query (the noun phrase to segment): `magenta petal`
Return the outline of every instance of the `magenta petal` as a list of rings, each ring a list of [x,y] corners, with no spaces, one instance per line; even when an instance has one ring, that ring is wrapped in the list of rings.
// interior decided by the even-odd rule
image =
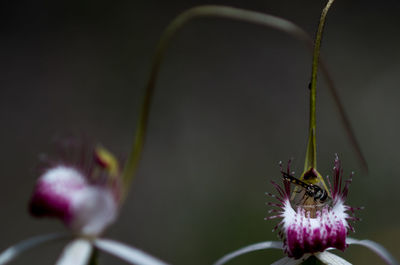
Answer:
[[[60,219],[67,223],[73,218],[73,212],[71,198],[76,191],[83,189],[87,186],[86,182],[83,176],[76,170],[74,168],[62,166],[58,166],[58,167],[47,170],[39,179],[35,187],[29,206],[31,214],[37,217],[55,217]]]
[[[282,239],[284,244],[284,250],[288,256],[297,259],[301,258],[305,254],[313,254],[322,252],[329,248],[335,248],[343,251],[347,248],[346,239],[348,231],[353,229],[347,220],[358,220],[353,215],[355,210],[361,208],[352,208],[344,204],[349,189],[350,179],[346,180],[343,186],[343,171],[337,156],[335,162],[333,183],[329,183],[331,198],[327,201],[320,201],[318,197],[314,197],[314,204],[310,200],[312,195],[304,191],[304,195],[309,196],[302,200],[296,201],[296,206],[292,206],[290,190],[290,185],[300,185],[301,181],[290,181],[293,179],[287,177],[290,172],[289,167],[286,173],[282,171],[284,188],[273,182],[278,194],[269,197],[277,199],[280,204],[267,203],[270,205],[279,208],[273,210],[274,215],[268,217],[265,219],[282,218],[276,227],[280,228],[279,235]],[[304,182],[301,188],[306,189],[308,184]]]
[[[40,177],[34,190],[30,205],[30,211],[35,216],[41,217],[46,216],[60,219],[74,232],[89,235],[97,235],[103,231],[105,227],[114,222],[118,211],[118,204],[111,189],[105,186],[89,184],[81,173],[72,167],[61,166],[50,169]]]
[[[284,248],[289,257],[292,257],[297,259],[301,257],[306,253],[318,253],[332,247],[343,251],[346,247],[347,223],[346,219],[348,215],[345,212],[345,206],[341,200],[337,200],[336,204],[333,207],[327,206],[318,212],[316,218],[310,218],[309,214],[304,209],[298,208],[296,212],[290,204],[288,198],[285,203],[283,215],[282,235],[284,239]]]

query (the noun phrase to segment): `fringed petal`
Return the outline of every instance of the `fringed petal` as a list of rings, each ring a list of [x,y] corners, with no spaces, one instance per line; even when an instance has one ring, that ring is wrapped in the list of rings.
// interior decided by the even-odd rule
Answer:
[[[349,178],[342,186],[343,178],[343,172],[337,155],[335,158],[334,167],[333,182],[328,182],[330,188],[331,200],[320,195],[325,193],[312,193],[313,189],[318,184],[309,184],[281,170],[283,181],[283,187],[272,181],[272,183],[278,193],[274,196],[268,195],[278,201],[278,203],[268,202],[268,205],[280,208],[271,211],[267,220],[278,218],[283,218],[277,225],[280,229],[279,234],[284,243],[284,250],[289,257],[298,259],[308,253],[312,254],[321,252],[329,248],[335,248],[344,251],[346,247],[346,237],[349,230],[353,230],[353,228],[349,223],[350,220],[355,221],[360,220],[353,215],[355,210],[360,209],[347,206],[345,202],[351,180]],[[294,196],[290,196],[290,185],[296,185],[299,192]],[[310,173],[313,170],[313,175],[320,175],[314,169],[309,169]],[[290,172],[289,168],[285,171]],[[318,194],[322,197],[317,197]]]

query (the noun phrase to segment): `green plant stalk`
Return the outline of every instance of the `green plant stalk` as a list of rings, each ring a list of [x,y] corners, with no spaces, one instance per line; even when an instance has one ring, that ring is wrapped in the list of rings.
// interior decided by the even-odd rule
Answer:
[[[129,187],[135,175],[141,155],[145,139],[150,109],[151,105],[157,78],[161,64],[164,58],[165,52],[172,38],[177,32],[181,28],[190,21],[195,18],[202,17],[214,17],[227,18],[246,22],[277,29],[285,32],[297,38],[306,43],[307,47],[312,47],[312,41],[308,34],[296,25],[286,20],[271,15],[229,7],[210,5],[205,5],[192,8],[182,13],[171,22],[164,32],[157,46],[153,61],[149,79],[147,84],[143,101],[135,135],[131,153],[128,159],[123,172],[123,181],[124,187]]]
[[[93,248],[88,264],[89,265],[97,265],[99,264],[98,260],[99,252],[96,248]]]
[[[329,0],[323,10],[321,14],[320,20],[315,40],[313,54],[312,66],[310,88],[310,105],[309,128],[309,134],[304,170],[305,172],[312,168],[317,169],[317,162],[316,131],[316,92],[317,78],[319,59],[321,43],[327,13],[332,4],[335,0]]]
[[[147,83],[135,134],[133,143],[131,149],[132,150],[128,158],[122,174],[123,182],[125,189],[124,197],[136,173],[144,145],[152,99],[160,67],[165,55],[165,53],[172,38],[183,26],[193,19],[201,17],[213,17],[226,18],[254,24],[283,31],[305,43],[307,48],[313,51],[313,42],[306,32],[291,22],[281,18],[266,14],[231,7],[212,5],[205,5],[192,8],[185,11],[179,15],[171,22],[162,35],[156,49],[152,64],[150,75]],[[336,92],[333,80],[330,76],[323,62],[319,60],[322,71],[326,78],[329,87],[342,118],[346,131],[350,136],[350,138],[355,138]],[[358,145],[355,141],[357,150]]]

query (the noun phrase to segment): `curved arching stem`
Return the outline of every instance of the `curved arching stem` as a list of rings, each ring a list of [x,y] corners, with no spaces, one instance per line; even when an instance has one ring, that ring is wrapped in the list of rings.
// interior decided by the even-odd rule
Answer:
[[[293,36],[306,44],[311,52],[314,44],[308,34],[303,30],[291,22],[281,18],[259,12],[251,11],[230,7],[214,5],[205,5],[192,8],[187,10],[182,13],[171,22],[162,35],[155,52],[149,79],[146,88],[144,97],[131,152],[123,172],[123,183],[125,188],[129,187],[137,168],[144,144],[150,109],[155,86],[160,67],[169,44],[172,38],[177,32],[180,29],[190,21],[196,18],[203,17],[215,17],[226,18],[241,21],[279,30]],[[329,77],[328,72],[324,66],[322,71],[329,81],[333,79]],[[336,94],[336,90],[332,82],[328,82],[331,91]],[[349,126],[346,131],[352,135],[352,131]],[[339,111],[343,111],[343,108],[339,108]],[[342,118],[347,116],[343,113]],[[319,59],[321,65],[324,63]]]

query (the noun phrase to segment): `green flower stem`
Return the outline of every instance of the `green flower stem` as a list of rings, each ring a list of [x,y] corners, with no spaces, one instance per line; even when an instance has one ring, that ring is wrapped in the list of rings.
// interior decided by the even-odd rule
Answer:
[[[97,265],[99,264],[98,259],[99,253],[98,249],[94,248],[93,248],[91,256],[89,260],[88,265]]]
[[[319,59],[321,42],[327,13],[334,0],[329,0],[322,12],[318,28],[316,35],[314,46],[311,77],[310,88],[310,105],[309,128],[309,136],[306,154],[304,172],[312,168],[317,169],[316,144],[316,92],[317,78]]]
[[[157,46],[153,60],[152,66],[145,93],[135,134],[131,152],[123,172],[123,184],[126,190],[127,190],[135,175],[141,155],[145,139],[150,109],[155,86],[160,67],[169,44],[173,36],[186,24],[193,19],[200,17],[216,17],[232,19],[276,29],[287,33],[295,37],[306,44],[307,48],[313,51],[313,42],[306,32],[291,22],[271,15],[231,7],[212,5],[205,5],[192,8],[182,13],[171,22],[164,32]],[[333,81],[321,60],[319,60],[322,71],[328,81],[328,85],[335,99],[335,101],[341,114],[341,118],[345,120],[346,116],[341,105],[334,86]],[[348,123],[344,122],[347,132],[352,136],[352,131]]]
[[[149,114],[157,78],[161,64],[164,58],[165,53],[172,38],[177,32],[180,29],[191,20],[200,17],[214,17],[227,18],[260,25],[283,31],[297,38],[306,43],[307,47],[312,47],[312,41],[308,34],[296,25],[288,21],[271,15],[224,6],[208,5],[191,8],[182,13],[171,22],[162,35],[155,52],[149,79],[146,89],[138,122],[131,153],[124,168],[123,175],[124,187],[129,187],[138,166],[145,139]]]
[[[361,150],[360,146],[354,133],[350,122],[345,112],[334,84],[333,80],[329,74],[326,66],[320,58],[320,50],[322,37],[327,14],[334,0],[329,0],[322,11],[314,45],[310,89],[310,105],[309,128],[309,135],[304,169],[304,173],[311,168],[317,169],[316,144],[316,94],[317,76],[319,64],[320,64],[320,69],[323,73],[331,93],[340,116],[341,121],[353,148],[359,160],[362,167],[365,171],[368,171],[368,166],[365,158]]]

